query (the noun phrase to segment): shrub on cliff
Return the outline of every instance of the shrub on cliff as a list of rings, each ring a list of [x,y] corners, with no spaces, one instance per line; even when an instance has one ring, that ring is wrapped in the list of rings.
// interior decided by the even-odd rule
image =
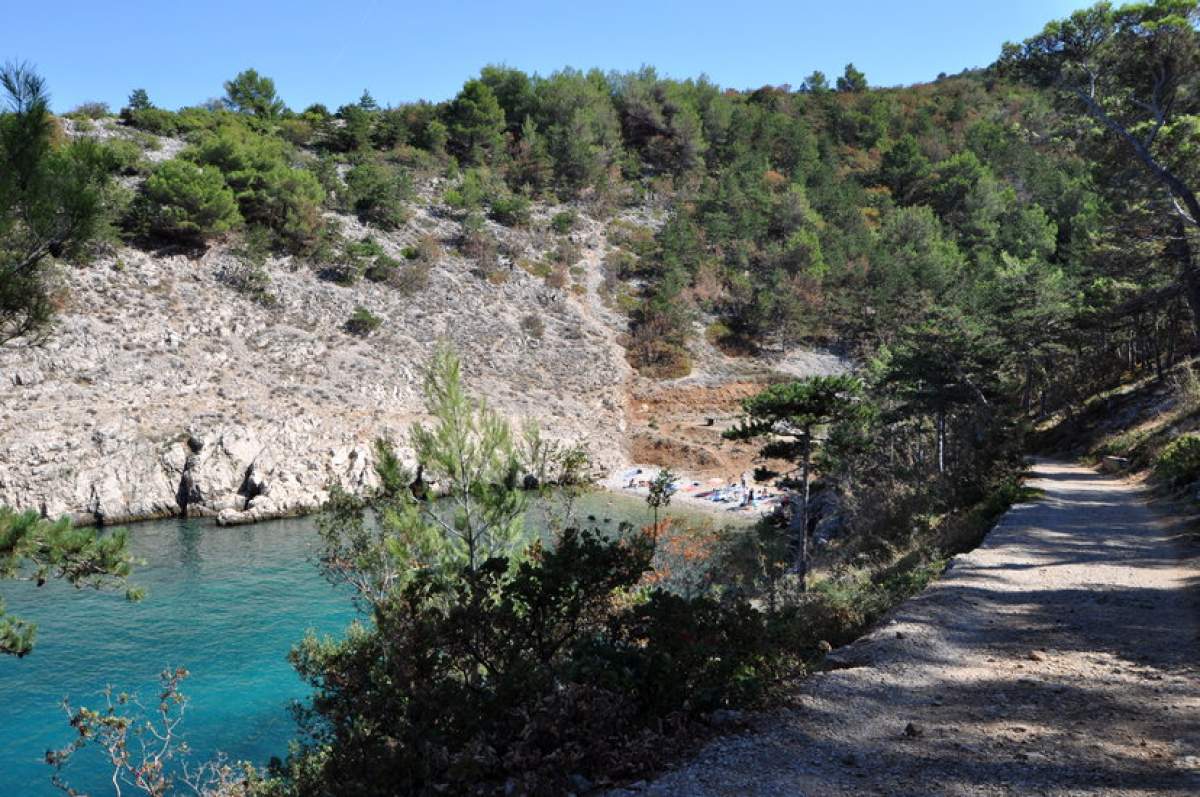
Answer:
[[[412,197],[412,185],[407,173],[402,169],[383,163],[368,162],[352,167],[345,176],[348,203],[363,222],[373,224],[385,230],[396,229],[408,219],[407,201]]]
[[[522,227],[528,225],[530,218],[530,199],[517,193],[495,198],[492,202],[489,214],[492,219],[501,224],[511,227]]]
[[[55,308],[48,277],[51,258],[84,258],[93,251],[95,242],[108,234],[113,195],[110,175],[113,168],[96,140],[62,141],[61,131],[50,113],[43,79],[26,66],[9,64],[0,69],[0,163],[0,344],[18,337],[33,338],[47,329]]]
[[[382,325],[382,319],[374,314],[367,308],[360,305],[356,307],[345,325],[346,332],[359,337],[367,337]]]
[[[321,228],[320,208],[326,194],[313,172],[292,165],[293,153],[283,140],[258,134],[242,123],[230,122],[201,135],[200,141],[186,152],[186,156],[197,163],[218,168],[234,192],[242,215],[248,221],[263,224],[275,232],[281,244],[293,251],[305,251],[314,244]]]
[[[112,115],[110,108],[106,103],[97,101],[88,101],[80,104],[65,114],[66,117],[79,120],[82,119],[94,120],[104,118]]]
[[[181,159],[172,159],[157,166],[146,179],[131,211],[132,226],[136,232],[189,241],[204,241],[228,231],[239,225],[242,221],[234,194],[218,170],[210,166],[203,166]]]
[[[178,133],[180,129],[179,119],[176,113],[163,109],[149,107],[151,108],[123,108],[121,118],[124,123],[134,128],[158,135],[167,136],[172,136]]]

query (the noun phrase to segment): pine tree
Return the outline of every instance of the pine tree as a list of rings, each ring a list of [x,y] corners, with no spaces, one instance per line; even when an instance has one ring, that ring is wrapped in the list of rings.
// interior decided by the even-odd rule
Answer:
[[[149,98],[148,92],[143,88],[137,88],[130,93],[126,107],[132,111],[139,111],[151,109],[153,106]]]
[[[849,376],[820,376],[792,382],[773,385],[743,402],[744,418],[734,427],[723,434],[727,439],[742,440],[770,438],[759,453],[763,458],[787,460],[797,465],[799,472],[800,511],[793,522],[794,538],[792,542],[795,554],[793,569],[798,575],[801,587],[805,586],[810,564],[808,539],[809,529],[811,472],[814,450],[822,441],[815,435],[824,427],[854,418],[861,412],[862,383],[856,378]],[[784,484],[794,484],[792,478],[783,479]]]
[[[531,117],[526,116],[520,130],[520,136],[514,145],[511,161],[507,172],[508,182],[515,189],[527,187],[534,193],[540,192],[549,185],[553,175],[553,162],[549,154],[545,139],[538,130]]]
[[[111,184],[105,153],[95,141],[87,139],[60,146],[52,146],[52,124],[44,80],[24,64],[8,64],[0,69],[0,86],[8,97],[8,113],[0,114],[0,345],[16,338],[34,339],[48,329],[53,316],[46,275],[52,258],[85,256],[95,239],[106,232],[106,192]]]

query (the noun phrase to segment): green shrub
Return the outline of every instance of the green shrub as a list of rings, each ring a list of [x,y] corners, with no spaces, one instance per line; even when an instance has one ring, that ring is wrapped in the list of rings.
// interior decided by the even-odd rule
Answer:
[[[243,233],[240,243],[232,252],[238,259],[226,267],[222,275],[224,281],[236,290],[264,306],[271,307],[278,304],[278,299],[270,289],[270,277],[266,269],[266,262],[271,250],[272,240],[271,231],[260,226],[252,226]]]
[[[528,225],[530,218],[530,202],[528,198],[519,194],[512,194],[493,199],[489,213],[490,217],[498,223],[511,227],[522,227]]]
[[[1163,448],[1156,461],[1154,471],[1157,478],[1172,484],[1184,484],[1200,479],[1200,435],[1188,434],[1176,438]]]
[[[408,174],[402,169],[386,164],[368,162],[353,167],[346,173],[345,180],[349,205],[363,222],[374,224],[384,229],[394,229],[404,224],[408,217],[407,202],[412,196],[412,186]]]
[[[139,174],[143,165],[141,147],[136,143],[126,139],[114,138],[101,142],[100,149],[109,173],[127,175]]]
[[[91,101],[80,104],[64,115],[68,118],[80,120],[85,119],[94,120],[110,116],[112,115],[109,107],[106,103],[97,101]]]
[[[277,128],[279,136],[292,144],[298,146],[306,146],[312,143],[315,133],[314,124],[305,118],[289,118],[280,121]]]
[[[416,245],[417,255],[417,259],[424,263],[432,265],[441,259],[443,253],[440,245],[437,239],[430,235],[424,235],[418,241]]]
[[[521,318],[520,325],[522,330],[528,335],[536,339],[541,339],[544,335],[545,329],[545,325],[541,317],[535,314],[528,314]]]
[[[350,334],[360,337],[367,337],[382,325],[382,319],[372,313],[366,308],[360,305],[356,307],[345,325],[345,330]]]
[[[551,219],[551,227],[558,233],[565,234],[571,231],[577,222],[577,214],[572,210],[566,210],[556,213]]]
[[[220,110],[215,110],[211,108],[194,106],[180,109],[176,115],[177,126],[180,133],[185,135],[202,131],[212,130],[219,126],[224,120],[228,120],[232,116],[228,111]]]
[[[231,122],[203,134],[195,145],[185,152],[185,156],[198,163],[218,168],[234,191],[243,217],[248,221],[265,225],[276,233],[281,244],[293,251],[309,251],[314,245],[322,227],[321,208],[326,193],[313,172],[290,165],[292,153],[283,140],[258,134],[242,123]]]
[[[390,283],[397,291],[406,296],[414,295],[426,289],[430,282],[431,266],[422,260],[397,267],[391,276]]]
[[[322,276],[345,286],[354,285],[361,277],[365,276],[374,281],[385,281],[389,279],[394,268],[395,260],[387,256],[383,248],[370,236],[357,241],[347,242],[342,241],[325,257],[334,262],[323,270]]]
[[[399,261],[385,254],[377,255],[364,272],[364,276],[369,280],[375,282],[390,282],[394,277],[401,264]]]
[[[575,265],[582,257],[582,253],[579,246],[567,240],[561,240],[556,247],[553,253],[553,258],[554,262],[565,267],[570,267]]]
[[[179,117],[173,112],[156,108],[147,108],[138,110],[126,109],[122,117],[126,124],[137,129],[163,136],[174,136],[180,131]]]
[[[290,771],[307,773],[313,793],[324,793],[334,783],[339,794],[367,795],[373,783],[386,782],[395,793],[502,793],[506,790],[530,794],[564,794],[574,789],[570,776],[617,777],[645,767],[655,754],[647,736],[669,716],[675,724],[722,707],[755,704],[774,680],[778,659],[770,653],[766,617],[742,600],[687,599],[655,589],[630,600],[651,562],[653,543],[643,535],[608,540],[597,534],[566,529],[553,549],[536,545],[514,562],[499,557],[445,574],[425,567],[374,609],[372,623],[355,627],[343,642],[308,637],[291,655],[299,672],[316,690],[310,728],[318,734],[312,748],[297,751]]]
[[[464,171],[458,184],[444,193],[443,200],[450,207],[458,210],[469,211],[479,210],[492,198],[503,194],[507,190],[488,168],[478,167]]]
[[[190,240],[205,240],[228,231],[242,222],[234,195],[217,169],[180,159],[172,159],[160,164],[152,171],[143,184],[132,211],[136,231],[172,238]]]
[[[487,229],[483,219],[478,213],[471,213],[463,222],[460,249],[464,257],[474,261],[485,274],[489,273],[498,265],[498,250],[496,240]]]

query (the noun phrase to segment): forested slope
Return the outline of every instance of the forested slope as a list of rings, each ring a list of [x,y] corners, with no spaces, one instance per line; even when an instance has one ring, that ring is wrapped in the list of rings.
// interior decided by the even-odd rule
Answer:
[[[289,109],[270,79],[249,69],[227,81],[223,100],[167,111],[138,89],[116,118],[96,103],[53,117],[39,78],[25,66],[0,70],[10,107],[0,119],[0,362],[13,387],[0,397],[9,451],[0,496],[33,508],[44,481],[72,485],[54,511],[128,490],[106,485],[124,441],[145,441],[128,485],[154,484],[153,512],[277,501],[290,493],[324,498],[322,573],[354,587],[370,624],[337,641],[306,640],[292,658],[316,691],[300,743],[263,794],[368,794],[484,790],[553,793],[646,770],[718,709],[769,703],[832,646],[846,642],[937,575],[948,557],[974,546],[1013,497],[1030,426],[1073,414],[1092,396],[1130,379],[1162,380],[1195,348],[1200,302],[1196,265],[1200,52],[1195,1],[1163,0],[1117,8],[1101,2],[998,52],[994,65],[910,87],[876,88],[851,64],[833,84],[818,72],[798,84],[727,90],[707,80],[567,69],[544,76],[487,66],[451,100],[380,108],[369,93],[336,108]],[[539,420],[562,444],[553,453],[579,473],[582,442],[601,466],[640,446],[686,451],[700,421],[695,396],[722,402],[739,421],[704,438],[753,458],[759,479],[792,493],[798,508],[733,539],[699,528],[667,537],[656,512],[670,499],[670,473],[659,474],[652,525],[616,540],[565,529],[555,546],[525,545],[513,520],[544,448],[520,449],[502,418]],[[421,467],[429,464],[464,508],[453,524],[427,510]],[[1179,485],[1200,478],[1195,436],[1173,454]],[[72,401],[67,432],[52,430],[59,396]],[[441,425],[392,436],[394,427],[425,418]],[[461,361],[444,349],[427,371],[438,337],[458,345]],[[364,536],[369,510],[384,518],[377,538]],[[125,379],[137,362],[154,362],[154,373]],[[788,365],[833,364],[819,377]],[[833,349],[841,361],[808,357],[814,347]],[[494,417],[468,395],[484,395],[502,414]],[[82,480],[68,460],[89,451]],[[650,412],[683,412],[664,425]],[[282,447],[262,461],[260,443]]]

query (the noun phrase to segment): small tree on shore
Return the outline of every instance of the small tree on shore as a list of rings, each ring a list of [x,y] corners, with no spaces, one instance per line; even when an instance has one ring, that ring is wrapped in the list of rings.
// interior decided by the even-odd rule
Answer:
[[[733,428],[725,431],[724,438],[738,440],[767,439],[760,452],[762,457],[770,459],[783,459],[796,464],[800,473],[800,511],[794,523],[795,537],[792,542],[795,553],[793,569],[799,576],[801,585],[805,586],[809,565],[808,537],[812,459],[815,448],[820,442],[815,435],[819,429],[855,416],[859,411],[862,388],[860,381],[854,377],[842,375],[813,377],[798,381],[773,385],[760,393],[743,401],[744,418]]]
[[[490,558],[510,556],[524,539],[523,517],[527,505],[518,479],[520,467],[509,423],[481,400],[470,395],[463,385],[460,360],[449,346],[438,349],[425,374],[425,405],[433,423],[413,425],[408,440],[422,466],[419,478],[411,483],[390,441],[380,439],[375,446],[376,471],[381,483],[375,494],[362,499],[335,488],[317,521],[324,543],[320,567],[330,581],[350,584],[363,602],[376,605],[422,570],[473,571]],[[418,501],[413,493],[425,490],[427,480],[436,486],[439,501]],[[377,523],[367,520],[368,510],[375,512]]]
[[[658,534],[659,522],[659,509],[669,506],[673,489],[673,484],[677,476],[668,469],[662,468],[650,484],[646,502],[653,512],[654,534]]]

